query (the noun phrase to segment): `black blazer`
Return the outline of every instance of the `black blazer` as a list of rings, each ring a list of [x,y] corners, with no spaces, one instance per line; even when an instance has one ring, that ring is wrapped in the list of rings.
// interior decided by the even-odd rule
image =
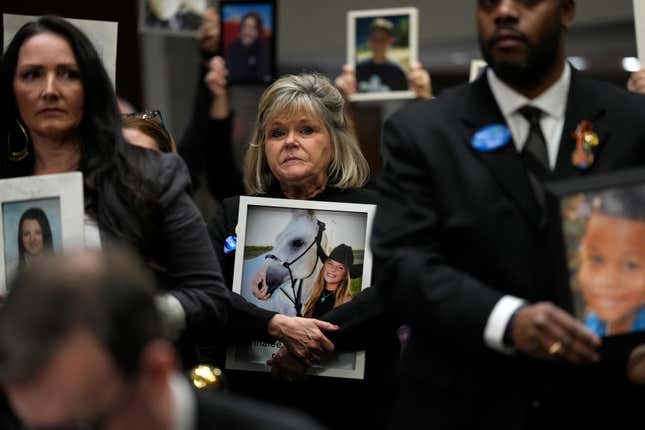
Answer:
[[[582,385],[576,385],[568,398],[565,387],[581,369],[526,358],[518,354],[509,357],[486,347],[483,340],[484,327],[496,302],[507,293],[532,301],[550,300],[568,309],[571,305],[567,287],[567,275],[556,217],[556,201],[547,199],[544,220],[521,160],[512,142],[495,152],[480,152],[471,147],[471,138],[482,126],[505,123],[484,76],[474,83],[449,90],[437,99],[413,103],[393,115],[386,123],[384,133],[384,165],[378,188],[381,193],[372,242],[376,267],[382,269],[376,277],[413,330],[403,361],[402,392],[393,422],[403,428],[421,418],[437,428],[524,428],[525,422],[576,401]],[[576,177],[644,164],[645,160],[645,97],[631,94],[603,83],[587,80],[574,73],[571,82],[564,127],[556,166],[547,181]],[[570,163],[575,141],[571,136],[580,120],[590,120],[600,140],[595,163],[586,171],[580,171]],[[592,399],[610,403],[607,394],[595,390]],[[559,395],[567,402],[556,402]]]
[[[109,208],[110,216],[121,223],[146,222],[146,226],[138,225],[143,237],[139,243],[126,243],[134,248],[156,275],[159,287],[178,299],[184,309],[186,317],[186,327],[177,345],[181,353],[184,366],[189,367],[197,363],[196,349],[197,339],[202,338],[207,334],[211,338],[221,336],[231,317],[231,293],[225,286],[221,270],[209,240],[205,222],[190,196],[190,180],[186,166],[179,156],[127,145],[127,156],[142,171],[151,191],[153,210],[149,219],[142,221],[135,216],[136,206],[113,189],[108,189],[96,198],[96,202],[89,201],[89,211],[96,204]],[[126,239],[117,232],[111,232],[99,222],[102,245],[106,246],[112,243],[123,243]]]

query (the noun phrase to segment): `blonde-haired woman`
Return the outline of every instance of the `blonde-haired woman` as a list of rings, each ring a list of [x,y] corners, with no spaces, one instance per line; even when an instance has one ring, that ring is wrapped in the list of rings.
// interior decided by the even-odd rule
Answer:
[[[377,428],[385,423],[395,385],[381,374],[395,375],[393,364],[398,356],[398,343],[395,333],[397,324],[392,324],[384,309],[384,302],[375,288],[368,288],[345,305],[336,307],[322,319],[289,317],[234,301],[234,340],[250,337],[256,338],[263,333],[283,341],[288,348],[288,358],[306,366],[316,362],[335,347],[328,338],[348,349],[368,349],[366,380],[359,384],[344,383],[340,388],[334,378],[322,378],[297,387],[293,385],[284,386],[265,375],[254,372],[231,375],[231,387],[239,393],[304,410],[332,428],[363,427]],[[369,167],[359,148],[354,131],[345,113],[345,99],[326,77],[315,74],[286,75],[271,85],[261,97],[254,134],[247,153],[244,168],[245,183],[249,194],[266,197],[369,204],[377,203],[376,192],[362,188],[369,176]],[[221,263],[228,287],[232,285],[235,249],[224,245],[235,243],[239,198],[224,199],[220,211],[209,226],[212,241]],[[340,403],[348,407],[320,408],[330,391],[343,398]],[[259,298],[269,298],[268,288],[263,284],[254,293]],[[343,326],[343,330],[335,331],[329,322]],[[374,369],[374,378],[369,378],[370,368]],[[368,350],[375,345],[374,354]],[[354,400],[361,398],[360,406]]]
[[[324,261],[323,266],[316,279],[310,296],[305,306],[304,315],[307,318],[320,318],[332,309],[348,302],[352,299],[352,293],[350,288],[352,276],[360,276],[360,272],[355,269],[363,265],[357,266],[353,265],[353,251],[351,247],[345,244],[341,244],[336,247]]]
[[[244,180],[249,194],[273,194],[280,191],[288,198],[311,199],[329,188],[340,190],[363,187],[369,177],[369,166],[360,149],[353,127],[345,114],[343,97],[327,78],[316,74],[286,75],[267,89],[260,99],[256,128],[245,159]]]

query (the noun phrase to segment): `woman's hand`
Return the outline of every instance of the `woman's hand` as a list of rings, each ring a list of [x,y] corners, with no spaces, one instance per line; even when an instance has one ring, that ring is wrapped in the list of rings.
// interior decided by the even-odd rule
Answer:
[[[410,88],[415,94],[416,98],[421,99],[432,99],[432,91],[431,80],[429,72],[422,67],[421,63],[415,61],[411,66],[410,72],[408,74],[408,80]]]
[[[645,68],[640,70],[632,73],[627,83],[627,89],[632,92],[643,94],[645,94]]]
[[[310,366],[318,362],[322,354],[326,352],[330,352],[334,350],[334,345],[323,333],[323,331],[334,331],[340,328],[335,325],[327,322],[309,318],[291,317],[279,314],[275,314],[270,320],[268,326],[268,331],[271,336],[280,340],[291,354],[296,358],[303,361],[306,366]]]
[[[341,74],[335,80],[335,86],[339,89],[341,93],[346,99],[357,92],[357,86],[355,72],[353,66],[347,64],[343,66],[343,70]]]
[[[202,18],[201,24],[198,30],[198,36],[200,48],[205,54],[213,55],[217,52],[219,45],[221,29],[219,16],[215,8],[209,6],[206,10]]]
[[[216,56],[208,61],[208,71],[204,77],[204,81],[211,92],[213,96],[210,112],[211,119],[224,119],[228,117],[230,112],[227,83],[228,70],[223,57]]]
[[[288,351],[286,347],[282,347],[277,353],[275,353],[271,359],[267,361],[267,365],[271,366],[271,372],[273,376],[279,379],[284,379],[290,382],[296,382],[303,379],[309,367],[304,362],[299,360]]]
[[[267,300],[271,297],[271,293],[269,293],[267,284],[266,283],[266,273],[263,269],[255,273],[255,275],[252,280],[252,294],[260,300]]]

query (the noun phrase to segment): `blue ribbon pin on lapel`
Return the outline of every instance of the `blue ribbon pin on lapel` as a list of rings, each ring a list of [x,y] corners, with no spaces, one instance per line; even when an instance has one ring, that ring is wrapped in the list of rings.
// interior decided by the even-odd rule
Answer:
[[[480,128],[471,138],[471,146],[478,151],[485,152],[493,151],[503,147],[509,143],[512,137],[509,129],[506,125],[500,124],[492,124]]]

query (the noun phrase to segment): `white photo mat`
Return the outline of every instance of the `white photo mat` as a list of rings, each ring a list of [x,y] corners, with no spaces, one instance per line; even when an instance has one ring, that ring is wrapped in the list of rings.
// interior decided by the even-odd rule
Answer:
[[[480,75],[480,73],[484,73],[482,69],[485,69],[487,65],[487,61],[480,59],[473,59],[470,64],[469,81],[470,82],[472,82],[476,80]]]
[[[117,38],[118,36],[118,22],[64,18],[77,27],[88,37],[97,51],[109,76],[114,87],[116,83]],[[3,44],[5,50],[17,31],[25,24],[39,18],[39,16],[7,14],[3,14],[4,35]]]
[[[362,273],[360,286],[362,291],[371,285],[372,255],[370,247],[370,236],[376,208],[375,205],[251,197],[240,197],[237,233],[237,244],[234,269],[233,291],[242,295],[254,304],[267,309],[259,300],[254,300],[248,293],[249,286],[243,287],[244,280],[250,285],[249,276],[258,266],[266,257],[265,253],[247,260],[249,265],[245,265],[246,244],[250,246],[255,237],[262,235],[273,238],[279,233],[287,231],[292,225],[293,214],[302,210],[311,211],[318,221],[325,220],[325,235],[323,239],[326,243],[328,256],[331,249],[344,242],[359,243],[362,239],[363,250]],[[230,347],[227,352],[226,367],[230,369],[270,372],[270,367],[266,365],[266,360],[279,350],[280,343],[253,342],[249,344]],[[364,379],[365,351],[336,353],[328,360],[323,360],[322,365],[312,367],[308,372],[313,375],[357,379]],[[281,300],[289,306],[285,299],[286,295],[276,289],[270,299]],[[280,286],[289,292],[292,283],[288,281]],[[270,253],[279,253],[274,242]],[[323,266],[318,258],[313,267]],[[310,275],[310,284],[315,279],[315,275]],[[273,218],[257,220],[266,215]],[[307,300],[308,296],[302,298],[303,305]],[[339,239],[333,235],[343,233]],[[305,237],[314,237],[312,232]],[[250,211],[256,219],[251,219]],[[358,225],[361,229],[351,229]],[[285,219],[290,222],[285,226]],[[306,290],[306,286],[301,287]]]
[[[69,173],[23,177],[0,180],[0,295],[7,292],[6,278],[7,278],[6,253],[10,246],[16,246],[5,242],[17,240],[18,234],[11,234],[5,237],[5,232],[9,231],[17,233],[19,226],[5,226],[5,214],[7,210],[7,205],[19,204],[23,202],[36,202],[48,199],[57,199],[60,207],[60,215],[59,224],[61,248],[65,251],[84,246],[84,211],[83,180],[82,173],[78,172]]]
[[[355,71],[356,61],[356,19],[359,18],[379,17],[386,18],[389,16],[409,15],[409,55],[410,65],[418,60],[418,9],[413,7],[406,7],[404,8],[394,8],[362,10],[349,11],[347,15],[347,56],[346,63],[353,66]],[[395,99],[404,99],[415,98],[414,92],[410,90],[405,91],[395,91],[368,93],[355,93],[348,98],[353,101],[369,101]]]
[[[634,14],[635,30],[637,46],[637,54],[639,59],[641,63],[641,68],[645,67],[645,0],[633,0],[634,10]]]

